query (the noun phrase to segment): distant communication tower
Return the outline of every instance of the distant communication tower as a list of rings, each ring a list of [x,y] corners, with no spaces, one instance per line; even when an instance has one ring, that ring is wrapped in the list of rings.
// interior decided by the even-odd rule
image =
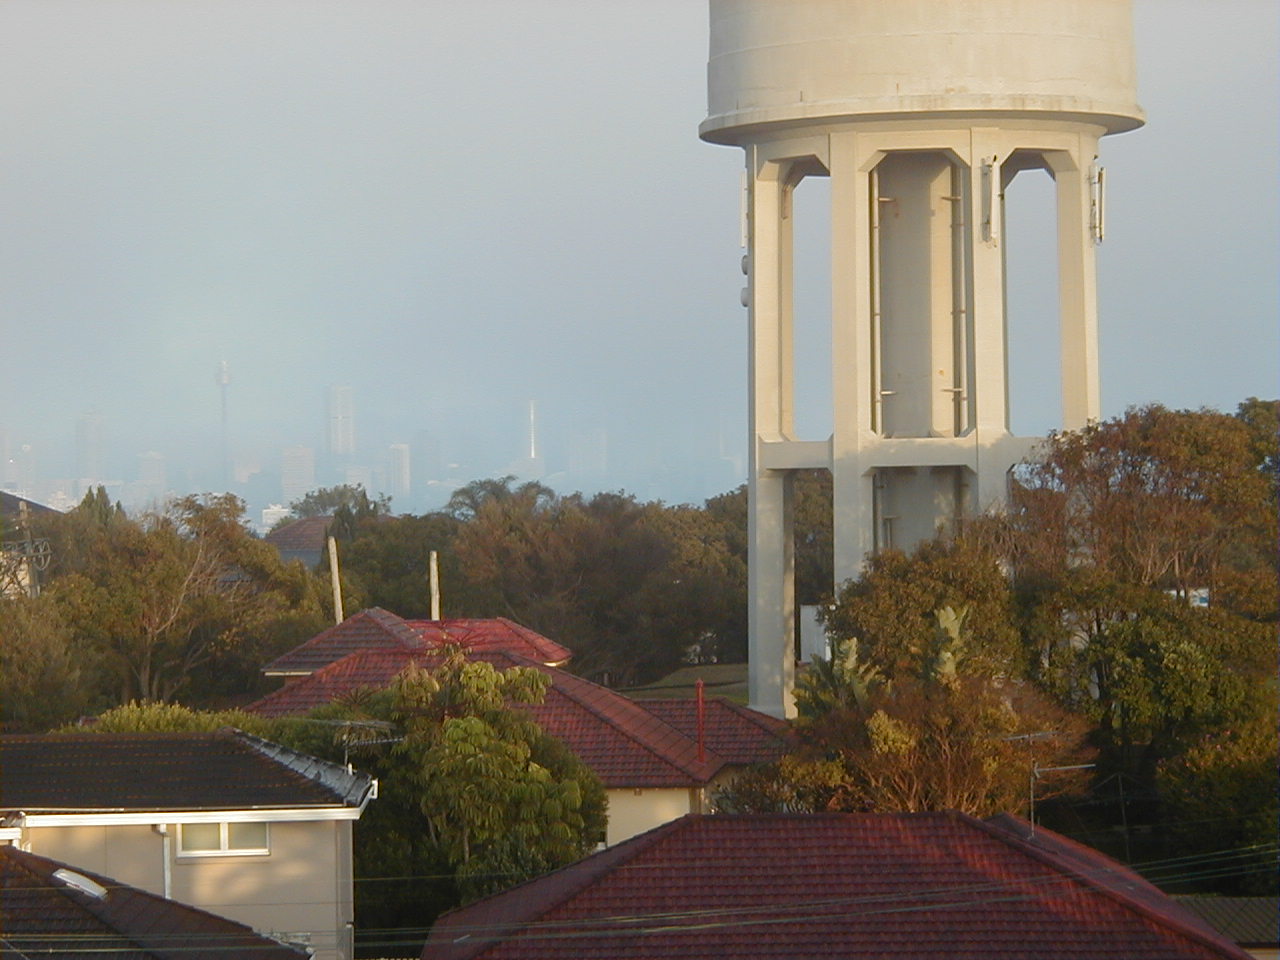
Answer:
[[[796,470],[827,469],[833,480],[836,583],[856,576],[874,549],[912,547],[1004,499],[1009,468],[1024,456],[1030,443],[1010,433],[1006,349],[1004,189],[1020,170],[1044,169],[1055,182],[1063,427],[1078,428],[1099,415],[1094,246],[1103,237],[1102,172],[1096,160],[1100,136],[1138,128],[1129,0],[711,0],[708,116],[699,129],[704,140],[745,149],[745,305],[749,307],[750,695],[752,706],[779,716],[791,714],[795,614],[791,482]],[[796,432],[793,347],[793,194],[806,177],[830,178],[830,319],[833,432],[830,437],[800,437]]]

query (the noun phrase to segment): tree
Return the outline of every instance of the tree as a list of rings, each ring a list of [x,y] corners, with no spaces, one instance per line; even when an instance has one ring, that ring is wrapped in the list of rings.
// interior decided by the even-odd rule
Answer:
[[[428,585],[429,556],[432,551],[438,553],[443,616],[457,616],[475,609],[472,585],[463,577],[453,544],[461,523],[443,512],[424,515],[368,518],[357,523],[352,537],[343,545],[341,567],[345,589],[349,586],[365,605],[382,607],[408,618],[426,618],[431,614]]]
[[[239,710],[201,711],[175,703],[133,701],[107,710],[95,718],[93,723],[85,726],[65,725],[60,732],[88,732],[104,734],[123,733],[140,733],[215,732],[226,727],[233,727],[264,738],[279,740],[281,722],[265,718]]]
[[[238,711],[201,711],[164,703],[132,703],[105,712],[86,732],[210,731],[231,725],[314,756],[353,765],[379,778],[379,796],[355,825],[356,911],[361,928],[421,927],[444,909],[578,859],[604,836],[607,800],[602,785],[586,767],[519,710],[519,704],[540,701],[547,682],[541,671],[519,668],[501,672],[484,662],[471,663],[455,648],[431,671],[411,669],[385,690],[366,689],[300,717],[264,718]]]
[[[1273,482],[1263,470],[1269,454],[1258,424],[1274,406],[1251,401],[1241,407],[1254,422],[1211,411],[1171,411],[1159,406],[1143,407],[1077,432],[1051,435],[1034,461],[1021,470],[1009,511],[999,525],[1016,582],[1030,669],[1063,703],[1092,715],[1105,766],[1125,771],[1153,790],[1156,765],[1212,731],[1274,704],[1272,636],[1276,615]]]
[[[1159,783],[1181,851],[1185,854],[1237,851],[1237,868],[1227,880],[1235,894],[1276,895],[1278,883],[1275,867],[1276,825],[1280,815],[1276,786],[1276,758],[1280,748],[1273,716],[1259,713],[1241,725],[1207,734],[1183,753],[1160,764]]]
[[[76,649],[73,636],[55,602],[47,596],[36,598],[20,596],[0,600],[0,702],[3,708],[0,726],[5,732],[39,732],[72,719],[88,709],[95,698],[88,674],[93,674],[91,658]]]
[[[669,672],[690,656],[712,657],[740,647],[745,596],[745,567],[728,549],[725,523],[693,508],[640,502],[626,494],[559,497],[534,484],[512,489],[487,486],[483,497],[468,495],[463,515],[469,515],[453,541],[464,577],[473,585],[472,598],[492,615],[499,612],[559,640],[575,651],[573,669],[590,674],[607,674],[612,682],[646,682]]]
[[[858,660],[873,666],[890,679],[919,668],[937,639],[937,611],[944,608],[967,609],[967,672],[1018,677],[1022,672],[1022,654],[1013,593],[997,554],[979,538],[964,538],[950,542],[924,542],[910,555],[888,550],[870,557],[862,576],[846,585],[824,617],[828,636],[838,640],[856,638]]]
[[[231,495],[182,498],[164,512],[133,520],[116,511],[103,510],[96,498],[51,527],[56,565],[46,591],[76,642],[92,651],[96,686],[112,688],[117,701],[171,699],[181,691],[199,700],[254,689],[260,664],[323,626],[319,584],[298,565],[284,566],[273,548],[251,536],[243,522],[243,503]]]
[[[470,662],[456,649],[432,672],[410,668],[395,681],[392,719],[404,730],[404,739],[394,750],[405,762],[406,777],[414,784],[432,840],[455,871],[459,890],[469,900],[579,859],[603,836],[603,790],[586,769],[564,751],[557,751],[535,722],[509,704],[540,702],[550,679],[533,668],[513,668],[499,672],[486,662]]]
[[[336,515],[340,510],[345,510],[356,519],[389,514],[390,508],[390,499],[386,494],[371,500],[362,485],[343,484],[332,487],[322,488],[309,492],[300,499],[289,503],[291,513],[299,518]]]
[[[1165,590],[1187,597],[1194,590],[1216,591],[1226,571],[1269,563],[1272,569],[1276,508],[1270,479],[1262,468],[1259,436],[1244,420],[1214,411],[1173,411],[1156,405],[1130,410],[1122,417],[1090,425],[1081,431],[1050,435],[1036,457],[1019,471],[1008,514],[1008,545],[1020,576],[1058,576],[1062,571],[1086,566],[1112,582]]]
[[[476,519],[486,504],[520,501],[525,508],[534,509],[556,501],[557,495],[551,488],[536,481],[528,481],[513,488],[516,478],[513,474],[498,478],[486,478],[473,481],[453,492],[445,508],[446,513],[464,522]]]
[[[980,672],[973,664],[983,662],[962,631],[968,611],[943,608],[935,612],[933,638],[910,661],[894,660],[899,672],[891,678],[872,663],[859,661],[859,646],[853,638],[837,642],[831,661],[819,658],[802,677],[796,691],[798,750],[783,762],[762,768],[721,794],[717,802],[729,809],[762,811],[794,809],[880,812],[958,810],[980,816],[1023,807],[1028,801],[1028,783],[1037,766],[1071,766],[1083,756],[1084,726],[1022,680]],[[1076,785],[1072,780],[1060,779],[1040,790],[1044,796]]]
[[[1088,717],[1099,758],[1093,805],[1072,811],[1100,831],[1139,824],[1150,829],[1133,838],[1135,856],[1164,856],[1168,844],[1196,830],[1193,804],[1170,793],[1208,743],[1231,732],[1274,721],[1278,693],[1274,675],[1274,634],[1277,621],[1276,562],[1276,402],[1250,399],[1235,417],[1213,411],[1173,411],[1157,406],[1139,408],[1077,432],[1050,435],[1033,460],[1017,470],[1008,511],[985,530],[1000,548],[1014,583],[1028,674],[1060,703]],[[1114,804],[1100,786],[1116,781],[1126,785]]]

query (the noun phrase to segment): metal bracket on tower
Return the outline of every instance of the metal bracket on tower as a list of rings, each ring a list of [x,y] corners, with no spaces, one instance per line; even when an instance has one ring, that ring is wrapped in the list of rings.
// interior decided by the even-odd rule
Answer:
[[[982,205],[982,241],[992,245],[997,245],[999,241],[1000,207],[1000,179],[998,157],[993,155],[989,158],[983,158],[980,167],[980,178]]]
[[[1090,201],[1090,231],[1095,244],[1101,243],[1104,239],[1105,225],[1105,168],[1100,165],[1096,156],[1090,166],[1089,175]]]

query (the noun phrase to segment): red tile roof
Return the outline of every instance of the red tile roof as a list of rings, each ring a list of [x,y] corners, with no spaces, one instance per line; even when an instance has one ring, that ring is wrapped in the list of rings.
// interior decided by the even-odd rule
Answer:
[[[538,633],[504,618],[427,620],[407,621],[388,611],[375,607],[357,613],[314,637],[263,667],[266,675],[307,675],[356,651],[375,649],[426,651],[451,643],[478,650],[509,650],[540,662],[559,664],[571,658],[571,651]]]
[[[447,644],[458,644],[473,650],[501,650],[508,651],[538,662],[558,666],[571,659],[573,653],[569,649],[532,630],[505,618],[468,619],[459,618],[435,621],[427,620],[405,621],[418,632],[427,646],[438,647]]]
[[[791,737],[791,727],[787,722],[720,698],[708,696],[705,700],[704,735],[706,747],[731,764],[751,764],[772,762],[780,757]],[[675,699],[647,699],[641,702],[643,707],[685,735],[696,740],[698,735],[697,700],[679,697]]]
[[[422,648],[419,633],[400,617],[376,607],[361,611],[324,631],[266,665],[262,671],[268,675],[292,674],[307,675],[354,652],[373,649],[418,650]]]
[[[0,809],[35,813],[169,810],[174,811],[258,809],[360,806],[373,784],[368,775],[348,773],[347,769],[228,728],[214,733],[77,734],[7,735],[0,737]]]
[[[654,701],[638,702],[572,674],[502,649],[472,649],[469,655],[503,669],[513,666],[533,667],[547,674],[553,681],[542,704],[522,705],[549,734],[559,739],[609,787],[672,787],[705,785],[727,763],[748,763],[777,757],[782,747],[778,723],[745,708],[709,701],[705,759],[699,762],[696,738],[696,718],[690,731],[682,708],[666,708],[676,725],[648,708]],[[433,655],[401,649],[371,649],[352,654],[280,689],[250,705],[247,710],[271,717],[302,713],[364,687],[384,687],[412,662],[431,668]]]
[[[733,958],[882,960],[1201,960],[1249,957],[1243,951],[1203,926],[1127,868],[1041,829],[1031,838],[957,813],[687,816],[538,879],[444,915],[431,930],[423,960],[571,960],[575,958]]]
[[[0,925],[4,946],[0,951],[5,957],[41,956],[71,960],[93,955],[125,960],[223,960],[232,956],[249,960],[294,960],[308,956],[307,950],[289,947],[255,933],[247,926],[78,868],[6,846],[0,846]],[[55,876],[58,870],[70,870],[106,891],[101,898],[75,889]]]

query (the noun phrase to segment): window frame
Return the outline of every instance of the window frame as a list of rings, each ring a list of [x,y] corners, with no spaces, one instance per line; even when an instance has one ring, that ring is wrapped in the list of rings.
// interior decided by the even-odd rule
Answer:
[[[230,847],[230,821],[220,821],[215,824],[205,823],[178,824],[178,841],[176,845],[176,855],[179,859],[213,857],[261,856],[270,855],[271,830],[269,821],[243,821],[247,823],[259,823],[264,827],[265,843],[263,847]],[[219,848],[197,849],[186,849],[184,845],[186,827],[191,826],[208,826],[215,825],[219,828]]]

